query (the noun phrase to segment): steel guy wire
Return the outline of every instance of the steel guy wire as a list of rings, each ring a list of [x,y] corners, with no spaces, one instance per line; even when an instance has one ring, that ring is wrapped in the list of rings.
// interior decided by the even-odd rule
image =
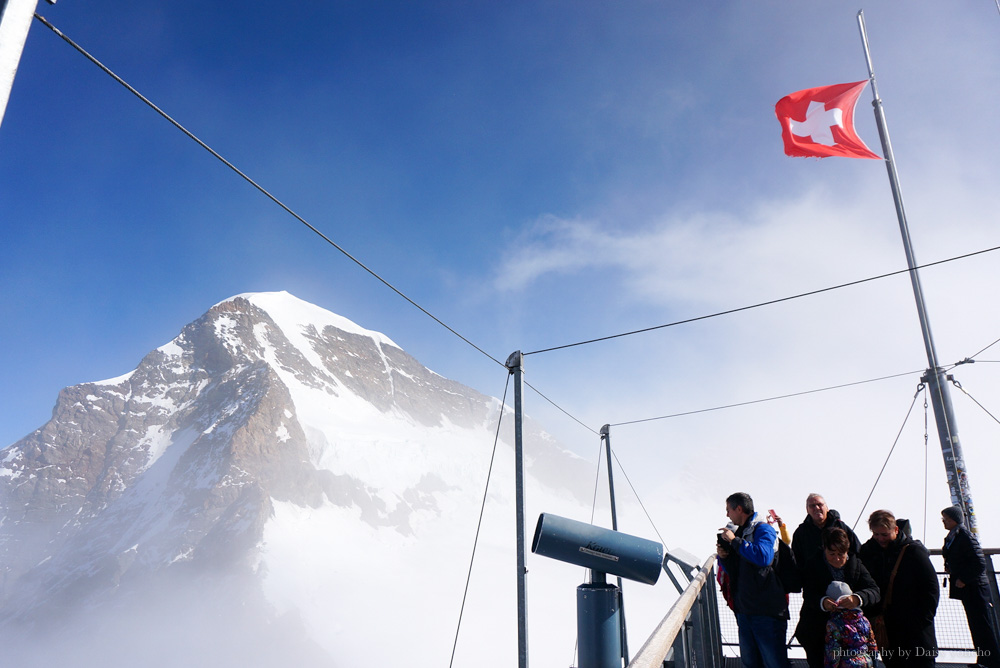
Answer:
[[[502,362],[440,319],[306,220],[173,118],[77,43],[62,32],[42,16],[36,13],[35,18],[162,117],[265,196],[362,269],[432,320],[481,354],[499,365],[504,366]],[[708,319],[801,298],[881,279],[911,271],[904,269],[863,279],[719,312],[598,338],[522,353],[526,356],[570,348]],[[913,271],[998,250],[997,246],[913,267]]]
[[[882,476],[909,418],[920,392],[925,390],[925,383],[920,383],[914,395],[909,408],[886,458],[869,494],[855,522],[852,526],[853,531],[863,515],[866,508]]]
[[[524,353],[525,356],[551,352],[624,337],[709,319],[802,298],[874,281],[893,276],[990,252],[1000,250],[1000,245],[990,248],[981,250],[917,266],[912,269],[903,269],[845,283],[740,307],[654,326],[552,347]]]
[[[917,370],[903,373],[889,375],[871,379],[853,382],[770,397],[708,408],[689,411],[616,423],[609,426],[623,426],[696,414],[721,410],[790,398],[838,389],[916,374],[922,374],[924,370]]]
[[[978,352],[966,359],[975,360],[976,357],[998,343],[1000,343],[1000,339],[998,339],[993,342]]]
[[[661,535],[642,501],[642,500],[624,469],[613,448],[611,448],[611,452],[623,475],[628,483],[654,531],[660,539],[661,544],[666,545],[666,543]]]
[[[473,567],[488,494],[488,490],[497,449],[507,393],[510,381],[510,376],[508,373],[498,418],[498,422],[489,466],[486,479],[481,507],[475,535],[469,567],[459,614],[459,618],[454,640],[449,667],[453,665],[465,606]]]
[[[43,17],[36,13],[34,17],[77,51],[179,130],[261,193],[362,269],[432,320],[471,347],[492,361],[506,368],[504,364],[440,319],[306,220],[186,128]],[[655,326],[525,353],[523,355],[539,354],[647,332],[749,310],[856,285],[997,250],[999,246],[969,253],[903,270],[896,271],[842,284],[714,313]],[[873,381],[855,383],[724,406],[616,424],[619,426],[763,402]],[[564,409],[533,386],[526,383],[536,393],[560,411],[593,433],[598,433]],[[977,355],[999,342],[999,339],[982,350]]]
[[[929,422],[928,399],[927,393],[925,391],[923,404],[924,412],[924,448],[925,452],[924,465],[924,469],[925,473],[924,478],[924,526],[923,541],[926,545],[927,519],[928,485],[929,481]]]
[[[136,89],[102,63],[78,44],[59,30],[43,17],[36,13],[34,17],[157,113],[265,196],[369,274],[434,321],[480,353],[499,365],[504,366],[502,362],[495,358],[419,304],[363,262],[334,241],[255,181],[143,95]]]
[[[599,433],[598,431],[590,427],[557,404],[555,402],[526,381],[524,384],[530,388],[546,401],[558,410],[565,414],[568,417],[589,431],[595,434]]]
[[[1000,420],[987,409],[967,391],[964,388],[961,383],[953,378],[949,377],[950,382],[970,399],[995,421],[1000,425]]]

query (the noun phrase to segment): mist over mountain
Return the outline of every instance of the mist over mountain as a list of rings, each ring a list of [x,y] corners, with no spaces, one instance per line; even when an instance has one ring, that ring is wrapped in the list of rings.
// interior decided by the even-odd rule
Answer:
[[[7,653],[25,665],[70,660],[73,665],[362,666],[406,660],[407,665],[445,665],[450,655],[501,403],[429,371],[385,336],[282,292],[245,294],[217,304],[168,343],[147,354],[131,374],[63,389],[47,424],[0,452],[0,637]],[[509,665],[515,653],[512,417],[505,418],[488,501],[458,654],[472,658],[491,643],[492,665]],[[593,467],[564,449],[530,421],[525,424],[529,523],[539,510],[579,516],[588,503]],[[539,609],[565,607],[581,574],[556,568],[539,583]],[[572,620],[539,644],[572,642]]]

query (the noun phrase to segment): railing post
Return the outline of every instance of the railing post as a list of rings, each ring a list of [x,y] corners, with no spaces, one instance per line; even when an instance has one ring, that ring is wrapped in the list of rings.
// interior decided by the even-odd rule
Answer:
[[[678,633],[671,648],[671,653],[672,659],[671,664],[672,668],[687,668],[690,664],[690,629],[691,625],[689,619],[686,619],[681,625]]]
[[[721,652],[721,645],[716,645],[715,640],[717,636],[718,620],[712,614],[710,599],[714,601],[715,597],[714,587],[705,587],[702,591],[695,606],[692,610],[693,636],[693,646],[698,668],[713,668],[717,665],[716,654],[716,647]]]
[[[722,643],[721,628],[718,601],[715,590],[715,569],[713,568],[709,574],[709,579],[712,584],[704,595],[707,608],[709,621],[708,625],[710,632],[709,644],[711,660],[710,666],[720,668],[724,665]]]
[[[1000,590],[998,590],[997,577],[992,558],[993,554],[984,550],[984,554],[986,561],[986,570],[990,592],[990,596],[993,607],[991,618],[991,622],[993,626],[996,637],[1000,639],[1000,614],[997,613],[1000,611]]]

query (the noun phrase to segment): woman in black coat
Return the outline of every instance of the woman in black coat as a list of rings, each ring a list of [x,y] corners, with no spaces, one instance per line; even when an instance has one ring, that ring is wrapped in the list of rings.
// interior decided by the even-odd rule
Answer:
[[[838,528],[825,529],[822,537],[824,550],[822,554],[815,555],[807,561],[802,572],[803,604],[795,634],[805,651],[810,668],[823,668],[825,652],[825,631],[830,612],[837,607],[854,607],[871,605],[879,600],[880,594],[876,583],[857,557],[848,553],[851,542],[845,531]],[[845,582],[853,593],[848,599],[838,603],[826,597],[827,587],[835,580]]]

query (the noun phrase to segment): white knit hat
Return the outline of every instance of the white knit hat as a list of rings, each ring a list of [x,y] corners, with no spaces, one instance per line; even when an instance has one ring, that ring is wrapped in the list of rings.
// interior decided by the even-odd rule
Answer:
[[[826,591],[826,597],[836,602],[842,597],[851,595],[853,593],[847,583],[840,581],[832,581]]]

